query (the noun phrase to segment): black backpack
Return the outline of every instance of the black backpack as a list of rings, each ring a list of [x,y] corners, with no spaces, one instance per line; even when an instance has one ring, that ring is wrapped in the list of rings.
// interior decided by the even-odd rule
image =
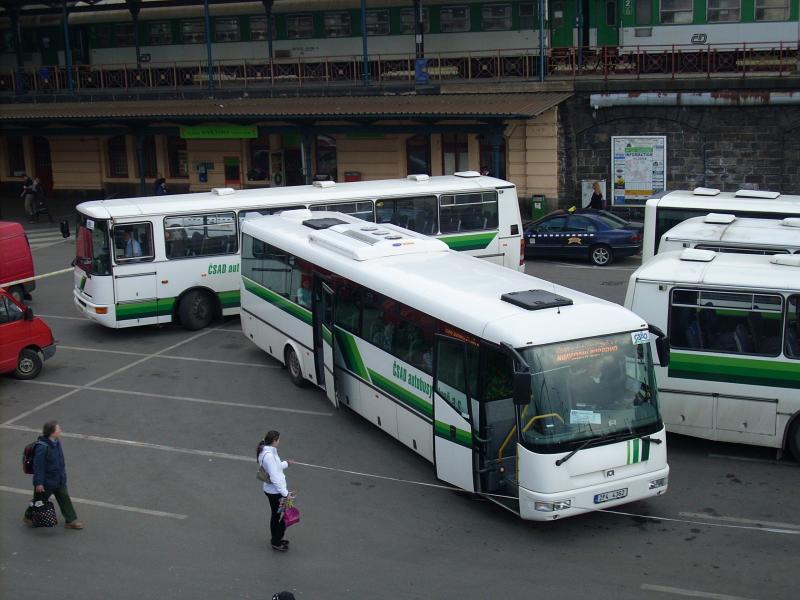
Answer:
[[[27,445],[26,445],[23,452],[22,465],[23,472],[28,475],[34,475],[34,465],[35,449],[38,444],[46,444],[40,440],[37,440]]]

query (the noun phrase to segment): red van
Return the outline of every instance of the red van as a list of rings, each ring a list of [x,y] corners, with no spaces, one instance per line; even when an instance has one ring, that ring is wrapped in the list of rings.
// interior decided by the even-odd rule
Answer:
[[[0,221],[0,267],[0,285],[34,276],[33,260],[29,243],[23,228],[19,223]],[[21,303],[35,288],[35,282],[31,281],[23,284],[18,284],[5,289]]]
[[[18,379],[32,379],[40,374],[45,360],[55,355],[56,347],[52,332],[46,323],[33,315],[33,311],[16,300],[5,290],[0,289],[0,373],[13,372]]]

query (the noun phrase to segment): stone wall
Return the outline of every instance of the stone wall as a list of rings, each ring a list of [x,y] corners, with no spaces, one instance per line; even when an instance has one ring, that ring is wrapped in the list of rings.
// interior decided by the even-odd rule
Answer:
[[[580,183],[584,178],[611,181],[611,137],[615,135],[667,135],[667,189],[691,189],[699,185],[733,191],[746,187],[800,195],[800,106],[726,107],[692,107],[630,106],[607,108],[595,110],[589,105],[589,94],[577,94],[559,106],[559,199],[562,205],[572,205],[580,196]]]

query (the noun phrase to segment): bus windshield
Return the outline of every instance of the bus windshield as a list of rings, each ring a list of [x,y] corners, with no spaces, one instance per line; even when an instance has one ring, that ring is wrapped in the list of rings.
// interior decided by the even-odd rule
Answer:
[[[533,403],[520,408],[521,443],[534,452],[555,453],[569,451],[589,439],[602,436],[616,442],[618,437],[647,435],[657,432],[662,426],[657,400],[657,391],[647,331],[637,331],[558,343],[529,348],[520,351],[532,370]]]
[[[93,275],[110,275],[111,270],[110,255],[110,245],[108,229],[108,222],[103,220],[95,220],[79,214],[79,221],[76,236],[76,254],[75,265]]]

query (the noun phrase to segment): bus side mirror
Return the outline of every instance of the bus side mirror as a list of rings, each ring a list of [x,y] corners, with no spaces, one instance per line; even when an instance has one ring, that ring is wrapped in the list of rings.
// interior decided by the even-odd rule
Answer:
[[[660,367],[668,367],[670,359],[670,352],[669,337],[659,328],[653,325],[648,325],[648,330],[656,336],[655,343]]]
[[[514,404],[520,406],[525,406],[529,405],[532,399],[532,395],[531,376],[529,372],[515,372],[513,378],[513,396]]]
[[[68,220],[62,220],[60,223],[60,228],[61,234],[63,238],[69,238],[70,236],[70,231],[69,224]]]

